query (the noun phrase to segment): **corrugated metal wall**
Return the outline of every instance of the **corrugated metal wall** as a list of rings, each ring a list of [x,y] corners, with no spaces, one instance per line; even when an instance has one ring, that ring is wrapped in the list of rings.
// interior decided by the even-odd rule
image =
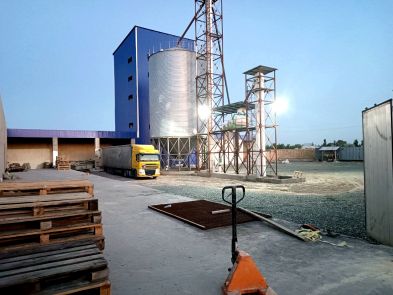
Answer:
[[[7,133],[6,122],[1,97],[0,99],[0,178],[2,179],[6,167],[7,149]]]
[[[149,57],[149,83],[150,135],[155,138],[168,137],[189,137],[193,136],[196,129],[196,106],[195,81],[196,57],[195,52],[183,49],[178,48],[161,51]]]
[[[344,147],[339,150],[338,155],[338,159],[341,161],[363,161],[363,147],[357,147],[353,146],[355,147]]]
[[[179,38],[180,37],[136,26],[121,44],[114,53],[115,89],[115,125],[116,131],[133,131],[138,132],[136,142],[142,144],[150,144],[149,115],[149,86],[148,81],[149,77],[148,68],[148,55],[161,49],[166,49],[175,47]],[[193,49],[194,41],[189,39],[185,39],[181,47]],[[132,98],[128,97],[132,94]]]
[[[392,129],[392,100],[388,101],[363,112],[364,161],[365,175],[366,224],[368,234],[379,242],[393,246],[393,160]]]

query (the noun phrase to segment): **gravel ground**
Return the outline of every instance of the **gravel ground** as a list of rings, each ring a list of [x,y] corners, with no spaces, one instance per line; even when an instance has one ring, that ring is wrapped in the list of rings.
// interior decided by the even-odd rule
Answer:
[[[221,202],[221,190],[225,185],[240,184],[246,186],[246,198],[239,204],[248,209],[271,214],[276,218],[291,221],[299,224],[310,223],[324,229],[330,229],[339,233],[366,239],[363,174],[363,163],[344,162],[328,163],[310,162],[308,163],[299,163],[281,164],[279,168],[279,175],[290,175],[295,171],[302,171],[306,178],[306,183],[284,185],[235,181],[213,178],[200,177],[189,174],[178,174],[164,175],[154,180],[145,180],[142,184],[165,192],[198,199],[203,199]]]

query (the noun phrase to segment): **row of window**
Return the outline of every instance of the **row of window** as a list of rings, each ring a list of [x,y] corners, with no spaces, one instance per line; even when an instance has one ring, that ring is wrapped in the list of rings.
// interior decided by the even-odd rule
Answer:
[[[134,126],[133,122],[130,122],[129,125],[129,129],[132,129]],[[133,76],[131,74],[128,78],[128,81],[132,81],[133,80]],[[128,96],[128,100],[134,99],[133,98],[133,94],[131,94]],[[128,58],[128,63],[129,65],[132,61],[132,56]]]

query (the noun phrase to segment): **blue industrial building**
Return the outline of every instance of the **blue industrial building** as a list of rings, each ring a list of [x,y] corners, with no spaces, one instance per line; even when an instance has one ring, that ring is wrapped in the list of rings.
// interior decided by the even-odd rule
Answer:
[[[148,63],[149,55],[160,50],[176,47],[179,36],[169,34],[148,29],[143,27],[135,26],[129,33],[114,52],[115,102],[115,130],[122,132],[132,132],[136,134],[135,142],[142,144],[150,144],[149,107],[149,82]],[[182,39],[181,47],[192,50],[194,49],[194,41],[190,39]]]

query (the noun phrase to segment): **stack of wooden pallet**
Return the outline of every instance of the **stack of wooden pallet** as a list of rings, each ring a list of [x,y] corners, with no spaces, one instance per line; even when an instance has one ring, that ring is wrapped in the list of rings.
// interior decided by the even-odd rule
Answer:
[[[69,161],[65,160],[63,157],[58,156],[56,159],[56,164],[57,170],[70,170],[71,166]]]
[[[81,180],[65,181],[25,182],[0,183],[0,293],[30,294],[34,293],[45,294],[70,294],[87,290],[100,292],[102,294],[110,294],[107,264],[103,256],[104,240],[101,221],[101,213],[98,209],[98,201],[93,195],[93,186],[89,181]]]

